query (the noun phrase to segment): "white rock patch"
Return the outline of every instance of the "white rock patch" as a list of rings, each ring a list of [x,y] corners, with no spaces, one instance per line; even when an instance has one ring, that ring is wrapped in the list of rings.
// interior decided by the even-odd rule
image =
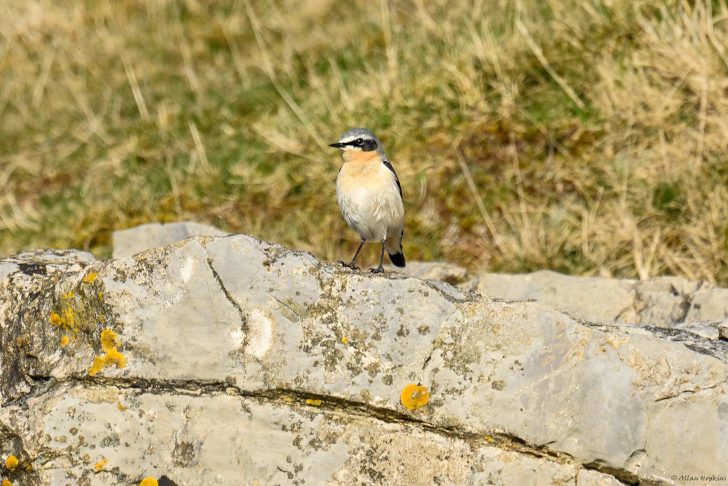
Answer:
[[[187,258],[180,270],[180,277],[184,283],[188,283],[192,276],[193,270],[194,262],[192,258]]]
[[[258,359],[263,359],[271,348],[274,328],[274,322],[270,313],[260,309],[253,309],[250,313],[248,321],[249,335],[249,340],[246,348],[246,352]]]

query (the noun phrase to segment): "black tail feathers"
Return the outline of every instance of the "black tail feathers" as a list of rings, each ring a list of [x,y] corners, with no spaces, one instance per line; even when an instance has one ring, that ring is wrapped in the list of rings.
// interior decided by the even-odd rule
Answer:
[[[397,267],[405,267],[406,263],[405,258],[401,250],[397,253],[395,254],[391,254],[387,253],[393,265]]]

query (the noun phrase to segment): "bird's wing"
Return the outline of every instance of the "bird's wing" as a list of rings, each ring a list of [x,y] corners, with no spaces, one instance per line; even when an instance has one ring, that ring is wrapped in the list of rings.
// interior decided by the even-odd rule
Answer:
[[[395,170],[393,166],[388,160],[384,159],[383,162],[384,166],[390,170],[393,174],[399,191],[400,196],[403,200],[403,195],[401,185]]]

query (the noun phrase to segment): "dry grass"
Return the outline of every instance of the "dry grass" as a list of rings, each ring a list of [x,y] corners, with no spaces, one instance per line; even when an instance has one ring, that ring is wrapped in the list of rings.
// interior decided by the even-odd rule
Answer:
[[[496,271],[524,271],[547,267],[569,273],[644,277],[669,273],[728,284],[728,9],[723,1],[548,0],[410,1],[350,2],[293,0],[206,2],[200,0],[94,1],[25,0],[0,2],[0,188],[0,253],[31,247],[81,247],[108,256],[111,231],[144,222],[193,219],[311,251],[321,258],[339,259],[352,253],[357,240],[338,215],[333,184],[339,164],[338,155],[325,146],[349,126],[367,126],[380,135],[402,178],[408,215],[405,248],[408,259],[444,259]]]

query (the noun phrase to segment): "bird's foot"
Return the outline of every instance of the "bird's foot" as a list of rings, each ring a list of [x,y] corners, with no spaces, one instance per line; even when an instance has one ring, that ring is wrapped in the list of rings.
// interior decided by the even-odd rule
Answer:
[[[354,261],[350,262],[338,261],[337,263],[342,265],[343,266],[352,270],[359,270],[359,267],[355,265]]]
[[[369,269],[370,273],[377,274],[385,272],[382,266],[380,266],[378,267]]]

